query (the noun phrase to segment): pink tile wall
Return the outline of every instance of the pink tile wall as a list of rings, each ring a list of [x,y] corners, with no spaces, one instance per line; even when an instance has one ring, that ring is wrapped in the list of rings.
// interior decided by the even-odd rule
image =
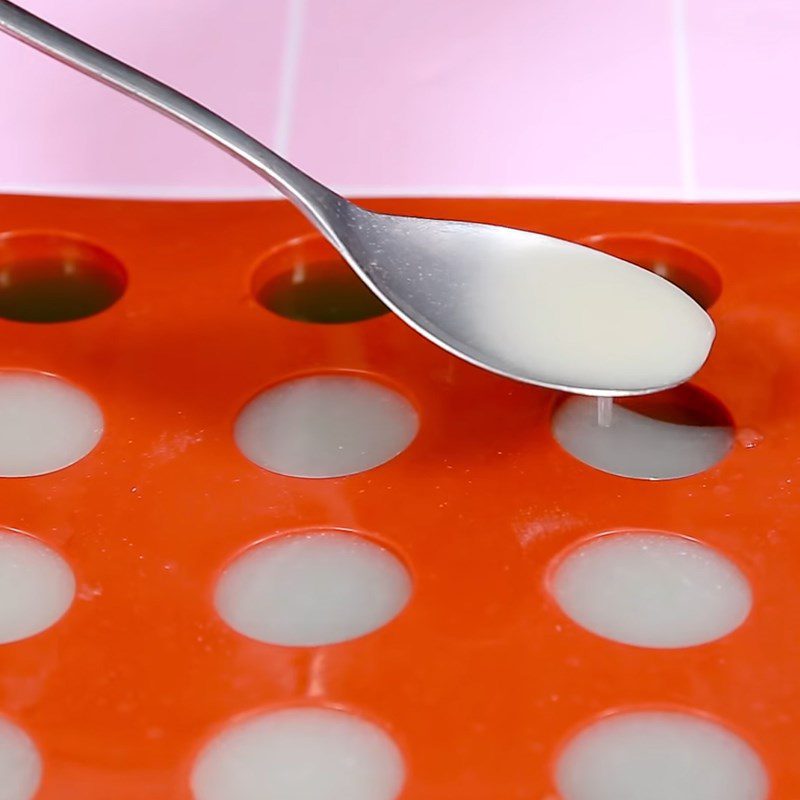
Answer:
[[[694,121],[694,143],[698,184],[705,193],[722,195],[752,194],[800,196],[800,103],[797,98],[800,78],[800,1],[791,0],[695,0],[688,5],[687,29],[692,81],[692,113]]]
[[[482,0],[381,2],[377,0],[307,0],[306,27],[297,83],[291,155],[320,176],[337,183],[368,187],[381,183],[406,191],[416,187],[499,187],[521,192],[530,187],[567,185],[598,191],[605,186],[678,188],[677,134],[672,85],[674,75],[669,0],[617,0],[611,4],[573,0],[499,3]]]
[[[261,191],[262,182],[241,165],[180,126],[11,39],[0,34],[0,186],[58,192],[75,190],[150,193],[226,190]],[[276,123],[281,60],[287,8],[286,2],[227,2],[223,0],[169,0],[20,0],[23,6],[179,88],[266,140],[272,139]]]
[[[800,131],[800,112],[793,96],[800,62],[800,2],[792,0],[277,0],[16,0],[193,95],[342,190],[363,193],[472,193],[630,197],[791,197],[800,194],[800,160],[795,153]],[[0,190],[151,196],[257,196],[271,193],[268,187],[235,162],[186,130],[0,35]]]

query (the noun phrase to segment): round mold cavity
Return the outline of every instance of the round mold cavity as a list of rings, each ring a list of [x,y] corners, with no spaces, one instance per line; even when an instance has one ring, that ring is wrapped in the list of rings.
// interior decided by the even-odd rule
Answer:
[[[371,379],[344,373],[327,373],[288,379],[261,392],[244,407],[234,424],[234,438],[241,452],[254,463],[273,472],[294,477],[321,478],[341,477],[365,471],[387,462],[405,450],[415,438],[419,425],[417,413],[411,403],[396,391]]]
[[[38,539],[20,532],[0,528],[0,644],[18,641],[35,635],[54,625],[67,611],[71,605],[75,594],[75,580],[72,570],[62,557]]]
[[[569,396],[556,406],[551,423],[553,435],[562,448],[583,463],[616,476],[652,480],[662,480],[686,477],[711,469],[728,454],[736,437],[732,417],[722,403],[708,393],[690,385],[686,384],[670,390],[645,396],[617,399],[609,409],[606,399]]]
[[[217,611],[226,623],[242,634],[265,643],[289,646],[317,646],[347,641],[375,631],[393,620],[407,604],[412,588],[409,572],[397,557],[384,547],[354,533],[338,530],[316,530],[279,535],[247,548],[226,567],[216,585],[214,600]]]
[[[21,728],[4,717],[0,716],[0,800],[32,800],[38,789],[41,780],[42,764],[40,754],[30,737]]]
[[[70,466],[84,457],[96,446],[102,435],[104,424],[102,412],[94,400],[82,390],[60,378],[49,374],[24,371],[0,370],[0,477],[27,477],[45,474]]]
[[[113,305],[124,293],[127,282],[126,272],[118,260],[102,248],[78,238],[62,234],[29,232],[0,235],[0,317],[12,321],[35,323],[52,323],[74,321],[98,314]]]
[[[313,234],[293,240],[270,251],[261,261],[254,274],[252,289],[255,298],[262,307],[280,316],[297,321],[325,324],[337,324],[359,322],[388,313],[389,309],[353,271],[332,246],[321,236]]]
[[[399,750],[389,735],[380,727],[348,712],[318,707],[295,707],[258,714],[233,724],[209,742],[196,759],[190,778],[194,800],[394,800],[400,795],[405,778],[405,766]]]
[[[725,636],[738,628],[749,615],[752,605],[752,595],[749,583],[737,566],[717,550],[690,538],[674,533],[631,530],[607,533],[585,541],[567,551],[554,566],[549,576],[550,592],[564,613],[579,625],[597,635],[620,643],[651,648],[679,648],[699,645]]]
[[[555,777],[561,800],[766,800],[769,790],[769,779],[760,758],[749,744],[726,727],[698,714],[673,711],[646,710],[622,712],[608,715],[586,726],[565,745],[556,762]]]
[[[715,266],[706,256],[672,239],[646,234],[626,233],[596,235],[582,240],[584,244],[640,266],[659,275],[675,285],[691,297],[704,309],[709,309],[718,299],[722,291],[722,280]]]

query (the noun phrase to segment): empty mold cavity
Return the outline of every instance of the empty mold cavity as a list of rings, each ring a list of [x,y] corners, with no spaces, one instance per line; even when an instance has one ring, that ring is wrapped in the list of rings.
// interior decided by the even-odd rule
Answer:
[[[373,631],[388,623],[404,608],[411,593],[411,582],[408,572],[399,560],[386,549],[359,536],[339,531],[316,531],[277,537],[249,548],[235,559],[222,574],[215,590],[215,605],[222,618],[234,629],[247,636],[268,643],[293,646],[314,646],[346,641]]]
[[[56,623],[70,607],[75,593],[75,581],[71,569],[61,557],[39,540],[21,533],[0,528],[0,644],[16,641],[39,633]]]
[[[329,243],[322,236],[310,235],[292,241],[268,253],[256,271],[253,284],[253,292],[260,305],[272,312],[284,317],[299,321],[328,324],[358,322],[388,313],[388,309],[353,271]]]
[[[722,292],[722,282],[717,270],[707,257],[671,239],[645,234],[607,234],[594,236],[584,240],[584,244],[640,266],[659,275],[675,285],[691,297],[704,309],[709,309],[716,301]]]
[[[377,726],[351,714],[336,710],[309,707],[284,709],[255,716],[233,725],[210,742],[199,755],[192,771],[191,783],[195,800],[338,800],[396,800],[404,782],[405,767],[399,750],[387,733]]]
[[[25,371],[0,371],[0,477],[23,477],[44,474],[69,466],[87,455],[100,440],[103,429],[103,416],[95,401],[78,388],[55,376]]]
[[[689,385],[646,396],[616,400],[610,408],[603,408],[604,401],[586,397],[570,396],[558,405],[553,415],[552,426],[553,435],[560,445],[573,456],[586,464],[613,475],[632,478],[660,480],[684,477],[708,470],[724,458],[731,449],[735,434],[732,419],[723,405],[709,394]]]
[[[584,728],[565,747],[556,763],[556,781],[562,800],[764,800],[768,793],[768,778],[760,759],[750,746],[726,727],[697,715],[671,711],[638,711],[610,715]]]
[[[108,308],[123,295],[126,285],[126,274],[120,262],[107,252],[94,245],[76,238],[55,234],[21,233],[0,236],[0,317],[15,321],[37,323],[65,322],[92,316]]]
[[[626,531],[596,537],[569,551],[556,566],[550,578],[550,590],[563,611],[577,623],[595,634],[615,641],[643,647],[676,648],[697,645],[720,638],[736,629],[748,616],[752,603],[750,586],[742,572],[722,554],[703,544],[680,535],[648,531]]]
[[[41,758],[32,740],[22,729],[4,717],[0,716],[0,800],[31,800],[36,793],[40,783],[42,770]]]
[[[412,405],[397,392],[372,380],[345,374],[324,374],[288,380],[262,392],[245,406],[235,423],[234,432],[235,441],[244,455],[259,466],[281,474],[298,477],[323,478],[349,475],[373,468],[395,457],[411,443],[418,431],[418,417]]]

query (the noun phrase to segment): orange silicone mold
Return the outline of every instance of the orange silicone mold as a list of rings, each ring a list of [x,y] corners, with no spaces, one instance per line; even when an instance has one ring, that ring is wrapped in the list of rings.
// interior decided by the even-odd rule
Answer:
[[[0,712],[26,730],[42,753],[44,771],[39,800],[188,800],[191,760],[209,738],[234,719],[264,709],[311,703],[353,710],[389,730],[407,760],[406,800],[477,800],[554,797],[552,759],[572,730],[613,709],[679,707],[720,719],[751,742],[768,769],[775,799],[800,797],[800,763],[796,756],[800,719],[800,501],[800,286],[797,205],[705,205],[497,200],[381,200],[367,204],[378,210],[496,222],[626,248],[653,266],[677,245],[702,256],[702,280],[718,295],[711,312],[719,329],[715,349],[694,383],[725,406],[744,437],[714,469],[690,478],[652,483],[613,477],[581,464],[557,447],[548,425],[557,394],[481,372],[434,347],[390,314],[341,325],[308,324],[270,313],[254,299],[253,284],[267,285],[263,256],[309,231],[306,221],[283,202],[153,202],[7,197],[0,199],[0,229],[81,241],[84,251],[108,253],[127,273],[125,293],[105,310],[78,320],[45,324],[0,319],[1,367],[53,373],[83,388],[103,409],[106,430],[97,448],[73,466],[40,477],[0,479],[0,524],[40,538],[69,561],[79,585],[69,612],[48,631],[0,647]],[[739,629],[715,642],[675,651],[631,647],[596,637],[564,616],[546,592],[547,569],[567,548],[595,533],[636,527],[678,532],[721,549],[740,567],[753,585],[753,613]],[[315,648],[274,647],[235,633],[215,614],[211,596],[217,574],[239,550],[278,533],[315,527],[355,530],[388,545],[409,568],[415,585],[409,605],[388,626],[353,641]],[[406,451],[380,467],[348,477],[319,480],[286,477],[258,468],[237,451],[231,431],[236,414],[255,393],[289,376],[333,371],[364,373],[401,390],[419,410],[420,432]],[[663,248],[648,256],[648,240]]]

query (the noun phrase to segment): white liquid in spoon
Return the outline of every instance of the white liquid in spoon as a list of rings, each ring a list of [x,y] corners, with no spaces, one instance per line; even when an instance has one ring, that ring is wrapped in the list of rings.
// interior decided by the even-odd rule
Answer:
[[[371,723],[347,713],[321,708],[290,708],[256,716],[233,725],[210,742],[197,758],[192,775],[192,788],[196,800],[396,800],[404,782],[405,769],[402,757],[387,733]]]
[[[765,800],[768,793],[768,779],[762,763],[750,746],[733,733],[720,725],[701,717],[683,713],[654,711],[621,713],[606,717],[584,729],[567,744],[556,765],[556,781],[562,800]]]
[[[679,384],[691,377],[705,361],[714,337],[714,327],[710,318],[691,298],[669,282],[644,269],[585,247],[568,247],[554,240],[540,239],[534,252],[520,255],[516,262],[497,264],[478,281],[471,296],[470,312],[476,345],[517,369],[539,376],[550,385],[639,392]]]
[[[565,450],[581,461],[605,472],[624,477],[659,480],[683,477],[701,472],[712,467],[728,453],[733,443],[734,433],[732,428],[725,426],[676,424],[652,418],[615,404],[601,421],[609,424],[598,424],[597,400],[584,397],[570,397],[557,408],[552,421],[553,436]]]

